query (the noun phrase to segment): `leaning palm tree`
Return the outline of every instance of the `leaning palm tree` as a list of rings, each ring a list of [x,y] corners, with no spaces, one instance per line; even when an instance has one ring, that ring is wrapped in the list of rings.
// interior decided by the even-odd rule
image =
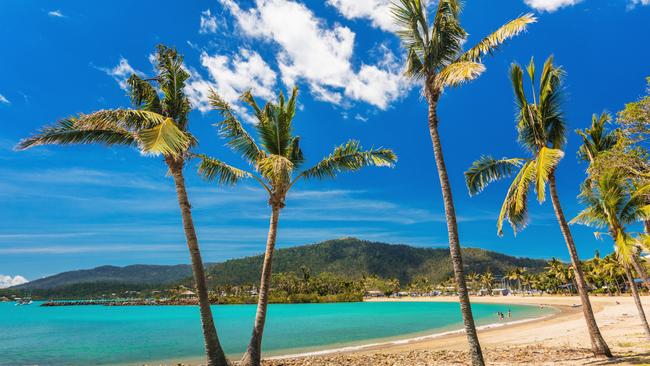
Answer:
[[[210,97],[211,105],[220,112],[224,120],[219,124],[221,135],[228,140],[228,145],[242,155],[244,159],[254,167],[255,174],[229,166],[222,162],[204,155],[200,155],[199,174],[207,180],[223,183],[234,183],[244,178],[254,178],[269,195],[268,203],[271,208],[270,223],[262,269],[258,301],[258,306],[251,340],[242,361],[242,365],[259,365],[261,360],[261,345],[266,315],[274,249],[280,212],[285,206],[287,192],[301,179],[316,179],[333,178],[340,172],[355,171],[368,166],[393,166],[397,158],[391,150],[381,148],[364,150],[357,141],[350,141],[338,147],[328,156],[312,167],[295,173],[305,163],[300,144],[300,137],[294,135],[292,130],[296,107],[297,89],[295,87],[287,101],[281,92],[277,102],[269,102],[263,107],[259,106],[250,92],[243,93],[241,99],[251,107],[255,116],[255,126],[260,142],[256,142],[252,136],[248,134],[234,114],[229,104],[212,90]]]
[[[442,150],[437,112],[438,103],[445,87],[459,86],[463,83],[476,79],[486,69],[481,62],[482,57],[495,51],[501,44],[525,30],[527,25],[536,21],[532,14],[527,14],[509,22],[468,50],[463,52],[463,45],[468,35],[461,25],[459,17],[462,10],[461,0],[439,0],[435,13],[429,22],[426,0],[396,0],[392,8],[395,23],[400,28],[397,32],[407,53],[406,76],[423,82],[423,94],[428,104],[428,125],[441,187],[448,231],[450,250],[464,324],[470,347],[470,353],[473,365],[483,365],[484,362],[474,323],[464,276],[456,216],[451,189]]]
[[[612,169],[598,175],[592,185],[584,185],[579,197],[587,207],[574,218],[570,223],[578,223],[599,228],[607,228],[614,242],[615,253],[620,264],[624,270],[628,285],[632,292],[646,336],[650,339],[650,329],[645,315],[631,268],[637,260],[637,240],[627,232],[626,226],[644,220],[650,219],[650,211],[646,205],[642,191],[629,190],[631,185],[622,175],[620,171]]]
[[[518,141],[532,156],[528,158],[511,158],[495,159],[489,156],[484,156],[477,160],[466,173],[466,183],[471,195],[479,194],[490,182],[507,177],[519,170],[506,194],[497,222],[497,235],[503,236],[503,221],[507,219],[515,232],[524,228],[528,220],[528,209],[527,200],[529,191],[534,187],[539,203],[544,202],[546,197],[546,184],[550,189],[551,199],[557,220],[567,245],[575,273],[575,278],[590,336],[594,355],[611,357],[611,353],[601,334],[594,317],[579,257],[566,219],[559,201],[556,184],[555,171],[557,165],[564,154],[562,149],[566,142],[566,131],[565,122],[560,106],[562,69],[553,64],[553,58],[549,57],[544,65],[539,82],[539,93],[535,93],[535,66],[532,59],[526,70],[533,86],[532,103],[529,102],[524,91],[523,69],[517,64],[512,65],[511,74],[517,108],[517,121]]]
[[[196,141],[188,131],[188,114],[190,110],[189,100],[183,90],[189,75],[183,68],[183,58],[174,50],[161,45],[158,49],[156,60],[158,75],[146,81],[134,74],[128,79],[129,93],[135,109],[123,109],[103,110],[89,114],[82,114],[62,120],[54,125],[45,128],[35,135],[20,142],[17,149],[26,149],[41,145],[53,144],[57,145],[78,144],[102,144],[110,147],[118,145],[135,147],[142,153],[162,155],[174,181],[188,248],[190,253],[193,274],[198,296],[207,358],[209,366],[226,365],[227,361],[219,341],[211,312],[204,270],[183,175],[183,168],[188,157],[188,150]]]
[[[612,150],[617,148],[617,143],[621,140],[619,137],[619,130],[610,131],[606,129],[606,124],[611,121],[611,116],[606,113],[602,113],[599,118],[595,113],[592,117],[592,122],[591,127],[583,130],[578,130],[575,132],[581,136],[583,143],[580,147],[578,153],[579,158],[589,163],[588,175],[583,184],[583,189],[587,189],[592,185],[593,175],[598,175],[602,169],[601,166],[607,166],[607,159],[605,156]],[[637,258],[631,263],[644,281],[645,286],[650,290],[650,280],[642,264]],[[628,172],[628,176],[638,185],[644,182]],[[644,193],[646,203],[650,202],[649,193]],[[606,162],[602,162],[603,158],[605,158]],[[644,224],[648,221],[644,219]],[[645,225],[647,233],[647,225]],[[637,247],[642,245],[642,241],[641,243]]]

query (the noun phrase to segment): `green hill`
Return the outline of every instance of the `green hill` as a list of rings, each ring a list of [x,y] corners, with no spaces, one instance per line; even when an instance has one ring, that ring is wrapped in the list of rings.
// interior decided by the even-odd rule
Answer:
[[[161,285],[175,283],[191,275],[191,267],[188,265],[132,265],[123,267],[111,266],[107,265],[90,269],[65,272],[33,281],[13,287],[13,289],[27,290],[40,289],[47,290],[57,288],[67,287],[79,284],[96,283],[114,283],[140,285]]]
[[[330,272],[355,278],[365,275],[374,275],[385,278],[396,278],[403,284],[409,283],[414,276],[423,275],[435,282],[443,281],[452,275],[452,268],[448,249],[440,248],[422,248],[405,245],[393,245],[384,243],[365,241],[354,238],[343,238],[320,243],[277,250],[274,256],[273,272],[299,272],[302,265],[308,267],[312,274]],[[531,273],[540,272],[546,264],[545,260],[514,257],[481,249],[467,248],[462,250],[466,273],[474,272],[480,273],[490,270],[496,275],[503,275],[507,271],[515,267],[526,267]],[[228,284],[232,285],[253,284],[259,281],[263,256],[259,255],[240,259],[236,259],[212,265],[208,269],[208,281],[211,286]]]
[[[352,278],[358,278],[364,275],[374,275],[384,278],[396,278],[403,284],[409,283],[415,276],[424,275],[434,282],[440,282],[452,276],[452,269],[448,249],[440,248],[424,248],[365,241],[354,238],[343,238],[310,245],[306,245],[277,250],[274,257],[273,273],[284,272],[299,272],[302,266],[309,268],[312,274],[316,275],[323,272],[329,272]],[[105,292],[115,288],[120,290],[124,288],[167,287],[181,283],[189,286],[192,281],[190,265],[132,265],[123,267],[103,266],[92,269],[65,272],[11,288],[17,290],[48,290],[48,293],[54,293],[59,289],[74,293],[91,288]],[[481,249],[467,248],[462,250],[467,273],[474,272],[480,273],[490,270],[496,275],[501,275],[515,267],[526,267],[532,273],[541,271],[547,262],[543,260],[514,257]],[[228,285],[256,284],[259,280],[263,255],[230,260],[221,263],[206,265],[209,285]]]

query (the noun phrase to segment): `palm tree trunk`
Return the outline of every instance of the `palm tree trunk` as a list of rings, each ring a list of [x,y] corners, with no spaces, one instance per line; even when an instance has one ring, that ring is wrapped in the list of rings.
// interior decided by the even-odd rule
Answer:
[[[261,362],[261,353],[263,332],[264,328],[268,302],[268,298],[272,271],[272,263],[277,234],[277,228],[279,219],[280,207],[277,205],[273,205],[272,210],[264,260],[263,262],[260,286],[258,297],[258,306],[252,334],[248,348],[241,361],[241,366],[259,366]]]
[[[430,135],[432,142],[434,154],[441,187],[445,211],[448,233],[450,252],[455,279],[457,284],[460,306],[469,345],[472,365],[477,366],[485,365],[474,321],[465,279],[455,211],[451,189],[445,163],[438,128],[437,109],[437,103],[439,96],[439,91],[431,90],[427,87],[427,99],[429,106],[428,114]]]
[[[553,171],[549,177],[550,193],[554,210],[569,251],[573,267],[578,292],[581,299],[583,312],[587,325],[592,345],[592,351],[597,356],[603,356],[611,358],[612,354],[609,348],[601,334],[595,319],[589,298],[579,257],[567,222],[560,204],[556,185],[555,174]]]
[[[646,335],[647,339],[650,340],[650,328],[647,321],[641,301],[632,273],[629,266],[625,265],[625,271],[628,282],[639,314],[640,319]]]
[[[228,362],[219,340],[213,318],[209,300],[204,268],[199,248],[198,240],[196,234],[191,212],[191,207],[185,187],[185,181],[182,173],[184,162],[168,158],[167,163],[174,180],[176,189],[177,197],[181,212],[182,220],[192,264],[192,270],[199,302],[200,313],[206,352],[207,354],[208,366],[227,366]]]
[[[633,258],[632,262],[635,269],[644,283],[647,289],[650,290],[650,281],[644,267],[643,266],[639,261],[637,258]]]

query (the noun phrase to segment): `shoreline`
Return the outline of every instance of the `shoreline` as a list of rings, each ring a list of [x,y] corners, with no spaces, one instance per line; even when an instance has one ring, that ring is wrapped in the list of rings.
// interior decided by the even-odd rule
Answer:
[[[369,343],[351,346],[346,346],[321,350],[266,357],[265,360],[278,360],[328,355],[340,353],[351,353],[376,349],[380,349],[386,347],[401,345],[406,345],[419,342],[451,336],[465,334],[464,329],[456,329],[447,331],[389,341],[382,341],[373,343]],[[490,323],[477,327],[477,331],[508,327],[520,324],[529,323],[543,320],[547,318],[559,316],[562,312],[562,309],[555,307],[551,307],[560,311],[556,313],[548,314],[540,317],[528,318],[507,322]],[[511,305],[508,302],[503,305]],[[407,300],[402,302],[408,302]]]
[[[486,361],[493,365],[556,365],[609,364],[613,362],[619,365],[650,364],[650,345],[644,336],[633,300],[630,296],[594,296],[590,298],[599,327],[615,356],[614,361],[595,358],[590,350],[590,342],[583,316],[579,298],[572,296],[508,296],[504,297],[471,297],[472,303],[488,303],[551,306],[561,311],[555,314],[522,322],[494,327],[479,327],[478,333]],[[427,339],[416,339],[409,342],[376,345],[367,348],[320,355],[309,355],[300,357],[266,358],[264,366],[287,366],[320,365],[334,366],[391,365],[460,365],[469,364],[467,341],[463,331]],[[433,298],[411,298],[370,300],[399,302],[412,301],[453,301],[454,297],[437,297]],[[644,307],[650,307],[650,296],[643,296]]]

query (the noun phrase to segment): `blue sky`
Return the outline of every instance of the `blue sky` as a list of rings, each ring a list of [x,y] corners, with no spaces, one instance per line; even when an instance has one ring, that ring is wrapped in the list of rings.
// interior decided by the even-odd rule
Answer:
[[[0,81],[0,203],[0,279],[21,275],[30,280],[62,271],[108,264],[157,263],[188,263],[173,186],[159,158],[146,158],[129,149],[107,149],[98,146],[42,147],[23,152],[12,151],[14,144],[43,125],[74,113],[129,106],[122,84],[131,72],[152,75],[150,56],[159,42],[179,48],[192,75],[188,91],[194,104],[190,128],[200,140],[199,150],[243,167],[242,160],[225,148],[212,127],[219,117],[207,108],[204,95],[210,86],[232,101],[248,87],[265,99],[295,83],[300,87],[300,110],[294,123],[308,159],[313,163],[349,138],[360,139],[365,146],[393,147],[400,159],[395,169],[369,169],[325,182],[302,182],[289,197],[279,226],[279,248],[346,236],[427,247],[446,247],[446,228],[426,121],[426,107],[417,88],[401,77],[403,54],[386,13],[387,0],[314,0],[198,1],[181,4],[175,1],[47,1],[24,1],[0,4],[0,33],[5,51],[0,66],[5,71]],[[644,92],[645,76],[649,76],[647,38],[650,33],[650,7],[647,0],[517,0],[481,1],[467,3],[461,20],[470,34],[469,45],[510,19],[532,10],[540,20],[485,62],[488,70],[477,80],[461,88],[446,90],[440,106],[441,132],[458,211],[462,244],[521,256],[569,258],[550,205],[532,203],[530,227],[515,237],[509,229],[503,239],[496,236],[495,221],[507,183],[494,184],[478,197],[469,198],[461,175],[479,155],[520,156],[524,152],[515,144],[514,107],[507,71],[511,62],[527,63],[532,55],[541,63],[551,53],[567,72],[564,109],[572,130],[586,126],[595,112],[620,110],[625,102],[638,98]],[[212,186],[195,177],[193,162],[186,173],[204,259],[211,262],[263,252],[269,210],[263,192],[251,182],[230,189]],[[576,197],[584,169],[574,157],[579,141],[572,132],[558,175],[561,197],[568,217],[579,211]],[[590,257],[596,249],[608,254],[612,244],[595,240],[589,228],[573,227],[580,255]],[[248,119],[245,108],[237,106],[243,120]]]

